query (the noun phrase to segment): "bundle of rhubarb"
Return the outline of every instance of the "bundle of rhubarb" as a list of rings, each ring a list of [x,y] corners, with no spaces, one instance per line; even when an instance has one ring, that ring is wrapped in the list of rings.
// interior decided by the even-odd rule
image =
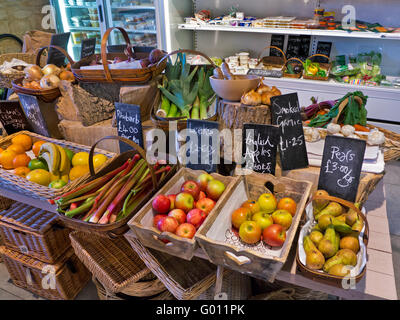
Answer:
[[[75,218],[87,222],[101,224],[107,224],[116,222],[130,215],[146,196],[153,188],[152,177],[147,162],[137,154],[126,161],[122,166],[67,193],[49,202],[53,204],[57,204],[59,212],[70,218]],[[153,167],[157,181],[161,181],[165,175],[172,167],[158,162]]]

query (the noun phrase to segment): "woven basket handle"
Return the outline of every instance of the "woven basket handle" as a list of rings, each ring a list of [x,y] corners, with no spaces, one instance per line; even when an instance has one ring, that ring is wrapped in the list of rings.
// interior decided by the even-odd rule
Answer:
[[[193,50],[187,49],[181,49],[174,51],[166,55],[158,62],[157,67],[158,69],[159,67],[163,61],[169,57],[178,53],[187,53],[197,55],[199,55],[203,57],[215,68],[217,68],[217,66],[215,64],[208,56],[201,52]]]
[[[124,38],[127,45],[127,46],[131,45],[131,43],[129,37],[127,33],[124,28],[118,27],[113,27],[108,29],[107,29],[102,39],[101,44],[101,55],[105,76],[108,82],[112,82],[113,80],[112,79],[111,72],[108,65],[107,58],[107,51],[106,49],[109,36],[111,32],[115,29],[119,30],[122,34]]]
[[[37,50],[36,57],[36,65],[40,66],[40,59],[42,54],[45,49],[49,49],[52,48],[57,50],[63,54],[68,60],[71,65],[75,63],[68,53],[67,52],[67,51],[62,48],[58,46],[53,45],[49,45],[49,46],[42,47]]]
[[[329,196],[315,195],[312,200],[317,200],[317,199],[333,201],[345,206],[357,212],[358,216],[362,219],[365,225],[364,239],[365,245],[367,245],[369,240],[369,227],[368,222],[366,218],[359,208],[356,207],[353,203],[343,199],[337,197]]]
[[[337,123],[342,112],[347,105],[349,101],[349,98],[344,99],[338,108],[338,114],[332,121],[332,123]],[[359,97],[358,96],[354,96],[355,101],[358,102],[360,109],[362,105],[363,104],[363,100]]]
[[[308,59],[312,59],[313,57],[317,57],[317,56],[326,58],[327,60],[328,58],[328,63],[330,63],[330,58],[328,56],[321,54],[315,54],[309,57],[308,58]]]
[[[146,162],[150,172],[154,189],[158,187],[157,181],[153,167],[147,162],[146,152],[138,145],[132,141],[128,139],[122,137],[116,136],[106,136],[95,142],[91,148],[89,155],[89,167],[91,175],[94,176],[95,172],[93,164],[93,159],[94,151],[97,145],[101,142],[105,140],[119,140],[129,145],[139,153],[139,154]]]
[[[266,49],[270,49],[272,48],[277,50],[281,53],[282,57],[284,60],[284,64],[286,64],[286,60],[287,61],[285,53],[278,47],[274,46],[267,46],[265,47],[264,47],[260,53],[259,58],[258,56],[258,61],[261,61],[262,57],[262,55]]]

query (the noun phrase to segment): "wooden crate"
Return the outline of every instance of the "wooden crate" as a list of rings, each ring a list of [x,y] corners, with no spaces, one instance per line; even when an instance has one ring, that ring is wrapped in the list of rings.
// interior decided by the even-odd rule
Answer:
[[[153,226],[153,219],[154,215],[152,207],[152,202],[155,197],[160,194],[166,195],[179,193],[182,184],[188,180],[196,180],[199,175],[206,172],[199,170],[192,170],[188,168],[181,168],[176,175],[167,182],[163,188],[152,198],[147,203],[127,224],[135,233],[144,246],[159,250],[164,252],[187,260],[191,260],[197,245],[195,239],[187,239],[168,232],[161,232]],[[223,194],[205,221],[209,220],[211,216],[220,210],[220,205],[227,196],[237,180],[237,178],[224,176],[214,173],[210,174],[225,184],[226,188]],[[168,240],[168,243],[163,242],[163,240]]]
[[[286,261],[296,233],[300,220],[311,190],[311,183],[306,181],[299,181],[287,178],[277,178],[271,175],[253,173],[249,175],[241,177],[236,186],[227,197],[224,198],[219,211],[208,219],[200,228],[195,237],[209,258],[211,262],[218,265],[222,265],[239,272],[243,273],[272,282]],[[232,232],[231,219],[231,215],[233,211],[240,207],[243,202],[247,200],[257,200],[261,194],[270,192],[266,187],[267,182],[274,184],[274,194],[278,200],[284,197],[291,197],[297,202],[297,210],[292,222],[291,226],[287,231],[286,241],[281,248],[272,248],[266,245],[261,241],[254,245],[247,245],[240,241],[238,237]]]

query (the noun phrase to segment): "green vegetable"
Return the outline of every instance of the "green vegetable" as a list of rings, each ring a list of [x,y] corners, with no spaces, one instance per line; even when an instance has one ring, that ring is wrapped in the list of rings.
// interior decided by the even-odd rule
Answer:
[[[214,101],[216,96],[211,86],[209,79],[213,74],[213,69],[203,66],[198,73],[199,93],[200,106],[199,104],[200,112],[200,119],[208,119],[207,111],[209,107]]]
[[[178,108],[177,107],[173,102],[170,106],[169,112],[168,112],[167,116],[168,118],[177,117]]]

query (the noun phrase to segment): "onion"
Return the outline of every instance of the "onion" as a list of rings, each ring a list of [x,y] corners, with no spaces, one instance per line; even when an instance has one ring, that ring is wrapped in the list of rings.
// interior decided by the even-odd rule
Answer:
[[[68,71],[62,71],[59,76],[60,80],[64,80],[72,82],[75,81],[75,78],[72,72]]]
[[[53,64],[49,64],[44,67],[43,67],[42,71],[44,75],[54,75],[58,76],[60,73],[61,71],[62,70]]]
[[[30,81],[36,81],[41,79],[43,75],[42,71],[40,67],[36,65],[32,65],[27,67],[24,69],[25,74],[25,78]]]
[[[40,84],[41,88],[45,89],[49,89],[53,88],[58,87],[59,84],[61,80],[55,75],[46,75],[41,79]]]

